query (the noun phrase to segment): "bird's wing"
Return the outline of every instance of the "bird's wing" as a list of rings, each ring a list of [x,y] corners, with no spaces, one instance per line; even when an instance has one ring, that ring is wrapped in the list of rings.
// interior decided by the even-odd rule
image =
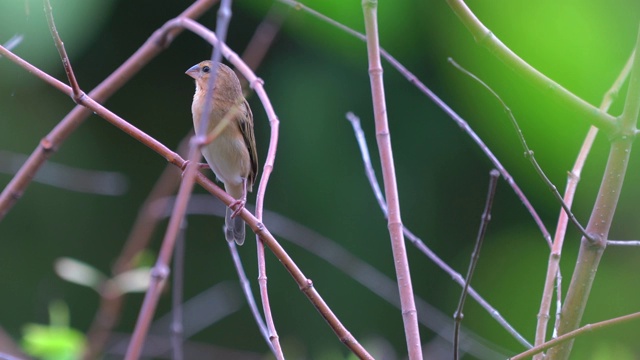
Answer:
[[[258,173],[258,160],[255,140],[253,118],[252,112],[246,100],[244,100],[244,108],[246,111],[246,116],[240,116],[239,126],[249,153],[251,166],[247,181],[248,181],[247,186],[249,188],[254,184]]]

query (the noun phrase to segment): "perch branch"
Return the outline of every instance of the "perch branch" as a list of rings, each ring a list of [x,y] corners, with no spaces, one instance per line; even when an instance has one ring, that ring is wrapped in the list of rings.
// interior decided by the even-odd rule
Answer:
[[[23,194],[26,188],[33,178],[38,170],[47,160],[92,112],[82,106],[76,106],[54,129],[41,140],[39,145],[34,151],[18,172],[0,194],[0,222],[11,208]],[[165,49],[167,43],[159,41],[164,37],[164,33],[156,31],[136,52],[92,91],[88,95],[98,102],[104,102],[144,67],[152,59]],[[197,0],[179,16],[186,17],[198,17],[215,4],[216,0]],[[171,32],[171,39],[175,38],[182,30],[177,28]],[[39,77],[66,94],[63,89],[57,87],[57,84],[50,82],[40,75]],[[5,48],[0,47],[1,53],[7,55]]]
[[[293,278],[301,290],[329,325],[340,340],[346,346],[358,357],[364,359],[373,359],[370,354],[366,351],[340,321],[326,303],[315,288],[311,280],[306,277],[269,231],[266,226],[251,214],[247,209],[243,209],[239,215],[248,225],[251,229],[261,237],[264,243],[272,252]],[[186,161],[181,157],[164,145],[115,114],[105,108],[89,96],[84,96],[82,100],[82,105],[146,146],[163,157],[170,163],[181,169],[186,166]],[[0,53],[29,72],[35,75],[52,86],[59,89],[69,97],[73,97],[72,89],[4,48],[0,46]],[[196,179],[201,186],[228,206],[236,200],[202,174],[198,173]],[[155,274],[160,277],[163,274]]]

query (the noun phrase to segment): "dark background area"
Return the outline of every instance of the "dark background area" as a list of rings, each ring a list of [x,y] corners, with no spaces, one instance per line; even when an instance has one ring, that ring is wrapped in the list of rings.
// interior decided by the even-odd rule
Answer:
[[[304,13],[276,3],[285,17],[283,28],[256,73],[262,80],[280,121],[279,149],[264,206],[327,236],[392,278],[394,272],[386,223],[368,186],[353,131],[344,114],[350,110],[360,116],[380,181],[365,44]],[[54,275],[53,262],[60,257],[73,257],[108,273],[126,238],[142,203],[167,161],[95,115],[91,117],[64,143],[50,161],[82,169],[114,171],[127,176],[129,187],[125,195],[112,197],[67,191],[35,182],[0,224],[0,325],[18,340],[24,323],[48,323],[47,305],[55,299],[63,299],[70,308],[72,326],[85,332],[93,318],[99,298],[93,291],[64,281]],[[446,63],[449,56],[487,82],[511,108],[537,158],[551,180],[562,190],[589,125],[547,94],[537,91],[478,44],[443,1],[380,2],[379,7],[381,44],[467,121],[515,177],[553,235],[559,207],[526,158],[503,108],[485,89]],[[491,165],[474,143],[440,110],[387,63],[383,62],[387,105],[404,224],[454,268],[465,274],[482,212]],[[503,42],[533,66],[595,106],[621,70],[633,46],[640,16],[640,6],[633,0],[550,1],[527,2],[499,1],[468,1],[469,7]],[[492,218],[473,285],[526,338],[533,339],[549,250],[536,226],[507,184],[500,180]],[[190,5],[190,1],[53,1],[54,15],[81,87],[88,92],[121,64],[160,26]],[[190,107],[195,85],[183,71],[211,55],[210,45],[187,31],[104,104],[108,108],[174,150],[192,125]],[[406,356],[400,312],[321,259],[282,239],[282,244],[351,332],[366,344],[385,338],[399,356]],[[6,59],[0,59],[0,150],[30,155],[40,140],[72,109],[75,103]],[[269,286],[277,329],[290,358],[330,359],[347,352],[280,265],[268,252]],[[610,247],[604,255],[583,322],[590,323],[638,311],[637,261],[640,249]],[[191,297],[220,282],[237,279],[221,232],[221,218],[192,216],[187,233],[185,298]],[[0,2],[0,44],[19,33],[25,37],[15,53],[64,82],[65,76],[38,0]],[[451,318],[458,301],[460,287],[412,246],[408,246],[415,293]],[[237,312],[197,334],[193,340],[225,347],[268,353],[246,305]],[[576,341],[575,359],[626,359],[640,356],[636,340],[640,325],[630,324]],[[637,207],[640,160],[633,154],[610,238],[638,239]],[[577,218],[587,223],[607,157],[607,139],[599,137],[583,172],[574,207]],[[227,43],[241,54],[273,2],[247,0],[235,2]],[[470,298],[463,325],[510,352],[524,350]],[[304,3],[357,30],[364,31],[360,1],[311,1]],[[269,122],[256,96],[251,97],[261,174],[269,139]],[[572,272],[580,236],[569,228],[562,259],[565,292]],[[129,295],[118,332],[132,331],[143,295]],[[255,244],[251,236],[240,252],[257,295]],[[216,8],[198,20],[214,29]],[[157,251],[166,225],[165,221],[154,235],[153,249]],[[160,300],[159,315],[170,310],[170,296]],[[434,338],[434,332],[421,326],[423,342]],[[5,187],[12,175],[1,173],[0,186]],[[619,115],[622,101],[617,101],[610,113]]]

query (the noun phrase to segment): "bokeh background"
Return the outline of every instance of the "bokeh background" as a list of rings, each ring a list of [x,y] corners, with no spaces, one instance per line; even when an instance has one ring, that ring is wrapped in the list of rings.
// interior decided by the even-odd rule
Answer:
[[[360,116],[379,175],[365,44],[304,13],[272,1],[236,0],[227,44],[240,54],[271,7],[284,17],[282,29],[256,74],[262,79],[281,123],[278,153],[265,201],[267,207],[328,237],[390,277],[394,272],[386,223],[367,184],[353,131],[344,114],[350,110]],[[124,243],[143,201],[167,162],[97,116],[92,116],[64,143],[50,161],[81,169],[117,172],[127,178],[127,191],[118,197],[79,193],[35,182],[0,224],[0,326],[18,342],[26,323],[49,323],[48,305],[59,298],[69,306],[72,327],[85,332],[94,316],[99,298],[92,290],[61,280],[53,271],[53,262],[60,257],[76,258],[107,273]],[[490,84],[511,108],[537,158],[551,180],[562,190],[588,125],[548,95],[536,90],[475,42],[444,1],[411,1],[379,3],[380,44],[468,121],[509,170],[553,233],[559,206],[531,167],[501,106],[488,92],[446,62],[449,56]],[[465,273],[483,207],[491,163],[450,119],[388,64],[383,62],[388,111],[404,223],[457,271]],[[640,5],[636,0],[499,1],[470,1],[468,6],[507,45],[529,63],[588,102],[597,105],[622,68],[633,47],[640,17]],[[494,212],[473,284],[525,337],[532,340],[549,249],[526,211],[504,181],[499,182]],[[190,5],[189,1],[52,0],[54,15],[82,89],[89,91],[121,64],[160,26]],[[191,127],[192,80],[183,74],[188,67],[210,56],[211,47],[193,34],[184,33],[107,102],[105,106],[174,150]],[[387,359],[406,357],[400,312],[315,255],[281,239],[284,246],[352,333],[373,348],[388,346]],[[0,150],[26,155],[74,107],[74,102],[5,59],[0,59]],[[274,257],[268,255],[269,283],[276,326],[290,359],[346,359],[347,352]],[[638,311],[639,286],[637,272],[640,249],[610,247],[604,255],[583,322],[589,323]],[[214,285],[237,278],[222,234],[220,217],[191,216],[187,233],[185,295],[189,299]],[[39,1],[7,0],[0,2],[0,44],[18,33],[25,37],[15,53],[63,81],[64,74]],[[267,356],[268,352],[244,302],[238,311],[196,334],[190,340]],[[415,293],[451,318],[461,289],[413,247],[408,246]],[[630,359],[640,357],[637,337],[640,327],[636,322],[578,340],[572,357],[578,359]],[[633,153],[611,234],[611,239],[638,239],[639,158]],[[587,162],[574,206],[576,217],[586,224],[607,156],[607,139],[599,137]],[[468,300],[463,324],[509,355],[524,350],[472,300]],[[308,0],[304,3],[357,30],[364,31],[361,2]],[[251,96],[260,161],[263,165],[269,138],[269,123],[257,97]],[[572,273],[579,236],[570,228],[563,255],[564,291]],[[143,295],[128,295],[118,333],[131,332]],[[255,242],[249,241],[239,250],[256,293]],[[210,28],[215,27],[215,8],[199,20]],[[153,250],[157,249],[165,228],[165,221],[154,235]],[[170,296],[162,298],[158,312],[162,314],[170,310]],[[437,337],[433,331],[421,326],[424,343]],[[0,177],[2,188],[12,179],[5,166]],[[618,101],[610,112],[619,115],[622,101]]]

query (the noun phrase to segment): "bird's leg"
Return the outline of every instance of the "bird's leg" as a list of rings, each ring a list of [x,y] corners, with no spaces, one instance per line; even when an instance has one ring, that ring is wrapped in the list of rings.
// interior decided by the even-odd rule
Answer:
[[[181,175],[183,178],[186,171],[186,170],[191,161],[186,159],[181,168],[182,173]],[[206,163],[197,163],[198,169],[208,169],[211,167]]]
[[[235,218],[242,210],[245,206],[246,202],[247,188],[247,182],[246,178],[242,178],[243,186],[243,194],[241,198],[236,200],[228,206],[235,211],[233,213],[230,218]]]

